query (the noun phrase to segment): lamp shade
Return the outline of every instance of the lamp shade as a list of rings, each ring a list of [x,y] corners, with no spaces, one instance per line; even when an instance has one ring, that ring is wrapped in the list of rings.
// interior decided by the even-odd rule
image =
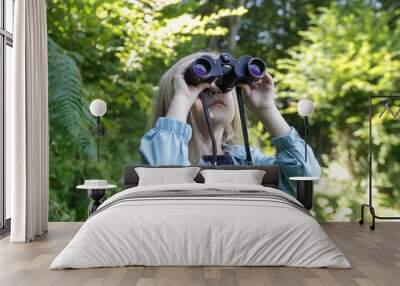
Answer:
[[[97,117],[103,116],[106,112],[107,110],[107,106],[106,104],[103,100],[99,99],[94,99],[90,104],[90,110],[91,114]]]
[[[298,102],[298,114],[301,116],[306,117],[304,116],[309,116],[313,113],[314,109],[314,105],[313,105],[312,101],[311,101],[307,99],[303,99]]]

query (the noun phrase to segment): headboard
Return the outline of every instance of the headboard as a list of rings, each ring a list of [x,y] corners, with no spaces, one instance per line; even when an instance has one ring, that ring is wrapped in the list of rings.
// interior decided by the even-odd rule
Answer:
[[[245,166],[225,165],[213,166],[205,165],[200,166],[196,166],[202,169],[211,169],[234,170],[242,170],[251,169],[262,170],[266,171],[262,181],[262,185],[268,187],[278,188],[279,178],[279,167],[275,165],[271,166]],[[138,165],[132,165],[124,167],[123,176],[123,188],[125,189],[135,187],[138,185],[138,176],[134,169],[137,167],[141,167],[158,168],[162,167],[175,168],[181,168],[185,166],[169,165],[160,166]],[[194,180],[199,183],[203,183],[204,179],[200,173],[198,173]]]

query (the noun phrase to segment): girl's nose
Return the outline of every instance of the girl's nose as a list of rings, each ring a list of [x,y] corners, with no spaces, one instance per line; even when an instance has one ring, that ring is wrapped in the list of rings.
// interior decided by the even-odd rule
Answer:
[[[216,83],[212,83],[211,87],[210,88],[210,94],[213,95],[218,95],[222,94],[221,90],[214,84]]]
[[[211,89],[210,94],[214,96],[214,95],[218,95],[223,93],[218,89]]]

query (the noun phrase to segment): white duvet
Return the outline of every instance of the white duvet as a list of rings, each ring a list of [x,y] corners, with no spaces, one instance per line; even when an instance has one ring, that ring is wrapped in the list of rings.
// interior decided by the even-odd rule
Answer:
[[[264,191],[269,195],[299,204],[295,199],[276,189],[251,185],[225,184],[194,184],[189,184],[137,187],[128,189],[113,196],[103,203],[96,214],[89,218],[72,240],[51,264],[50,269],[108,267],[134,265],[158,266],[272,266],[351,268],[350,264],[313,217],[293,206],[274,199],[268,200],[262,198],[242,197],[197,197],[145,198],[129,200],[120,200],[137,192],[179,190],[197,191],[204,193],[208,191],[251,191]]]

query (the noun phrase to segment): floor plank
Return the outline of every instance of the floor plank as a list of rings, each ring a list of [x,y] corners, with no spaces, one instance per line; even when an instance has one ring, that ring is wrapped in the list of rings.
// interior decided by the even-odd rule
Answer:
[[[361,226],[355,223],[322,223],[323,227],[330,237],[344,253],[352,264],[353,269],[315,269],[280,267],[128,267],[74,270],[65,270],[49,271],[48,267],[57,254],[62,250],[80,228],[83,223],[50,223],[49,233],[31,243],[10,243],[8,238],[0,239],[0,285],[4,286],[31,285],[64,285],[68,286],[77,285],[125,285],[148,286],[179,286],[183,285],[204,286],[228,285],[233,286],[298,285],[312,286],[317,285],[339,285],[384,286],[399,285],[398,273],[400,273],[400,222],[378,222],[376,231],[370,231],[367,225]]]

